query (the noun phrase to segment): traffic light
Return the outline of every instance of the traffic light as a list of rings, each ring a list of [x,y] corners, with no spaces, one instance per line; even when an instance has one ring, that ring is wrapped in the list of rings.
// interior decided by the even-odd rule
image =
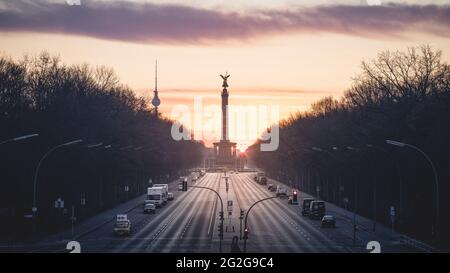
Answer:
[[[295,190],[293,192],[293,200],[292,200],[295,205],[298,201],[298,192],[299,191]]]
[[[183,191],[187,191],[187,181],[183,181],[182,190]]]
[[[249,231],[247,227],[244,229],[244,237],[243,235],[244,240],[247,240],[248,238]]]
[[[223,211],[219,211],[219,218],[220,220],[224,220],[224,218]]]

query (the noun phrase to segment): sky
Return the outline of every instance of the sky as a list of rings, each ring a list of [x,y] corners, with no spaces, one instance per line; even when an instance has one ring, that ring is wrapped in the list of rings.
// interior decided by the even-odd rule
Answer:
[[[37,54],[43,50],[60,55],[64,63],[104,65],[114,68],[122,83],[128,85],[139,95],[151,97],[154,84],[154,61],[158,59],[158,88],[161,101],[160,112],[169,117],[184,119],[173,113],[179,105],[186,105],[193,111],[195,98],[202,101],[203,106],[219,105],[222,80],[218,75],[227,72],[232,75],[228,80],[231,106],[278,106],[279,114],[258,123],[258,130],[295,112],[307,110],[311,103],[325,96],[339,97],[352,85],[352,78],[359,74],[361,61],[374,58],[383,50],[404,50],[408,47],[427,44],[443,51],[443,60],[450,61],[450,0],[425,1],[337,0],[333,1],[317,0],[298,1],[288,0],[226,0],[191,0],[102,0],[80,1],[80,5],[67,5],[78,1],[70,0],[0,0],[0,54],[19,59],[25,54]],[[259,133],[241,134],[245,125],[232,123],[230,138],[237,140],[241,149],[252,143]],[[217,116],[213,124],[220,125]],[[218,138],[221,132],[212,132]],[[253,125],[250,118],[247,125]]]

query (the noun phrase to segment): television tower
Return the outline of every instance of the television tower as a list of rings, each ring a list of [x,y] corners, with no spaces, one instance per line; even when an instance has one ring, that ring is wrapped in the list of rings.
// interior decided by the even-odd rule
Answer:
[[[154,95],[152,100],[152,104],[155,108],[155,115],[158,116],[158,107],[160,104],[161,103],[159,97],[158,97],[157,80],[157,60],[155,60],[155,82]]]

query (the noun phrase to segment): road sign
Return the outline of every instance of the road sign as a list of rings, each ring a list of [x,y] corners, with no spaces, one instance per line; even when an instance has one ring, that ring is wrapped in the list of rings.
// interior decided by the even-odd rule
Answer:
[[[392,206],[390,208],[390,216],[394,217],[396,214],[395,208],[396,207]]]
[[[86,198],[84,192],[81,197],[81,201],[80,204],[84,206],[86,205]]]
[[[232,200],[228,200],[227,203],[227,208],[230,213],[233,209],[233,201]]]
[[[55,200],[55,208],[58,208],[56,209],[60,208],[60,209],[64,208],[64,202],[61,198],[57,198],[59,199]]]

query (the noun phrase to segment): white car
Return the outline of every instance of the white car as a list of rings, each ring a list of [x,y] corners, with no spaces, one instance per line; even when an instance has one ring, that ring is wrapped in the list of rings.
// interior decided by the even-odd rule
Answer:
[[[151,201],[150,200],[146,200],[144,204],[143,212],[146,213],[152,213],[152,214],[156,212],[156,208],[155,204],[151,203],[152,202],[148,202],[146,201]]]
[[[117,215],[116,224],[115,222],[114,230],[114,234],[121,236],[122,235],[129,235],[131,232],[131,222],[128,218],[127,220],[127,215]]]
[[[168,201],[170,201],[174,200],[174,198],[173,193],[169,192],[168,195]]]

